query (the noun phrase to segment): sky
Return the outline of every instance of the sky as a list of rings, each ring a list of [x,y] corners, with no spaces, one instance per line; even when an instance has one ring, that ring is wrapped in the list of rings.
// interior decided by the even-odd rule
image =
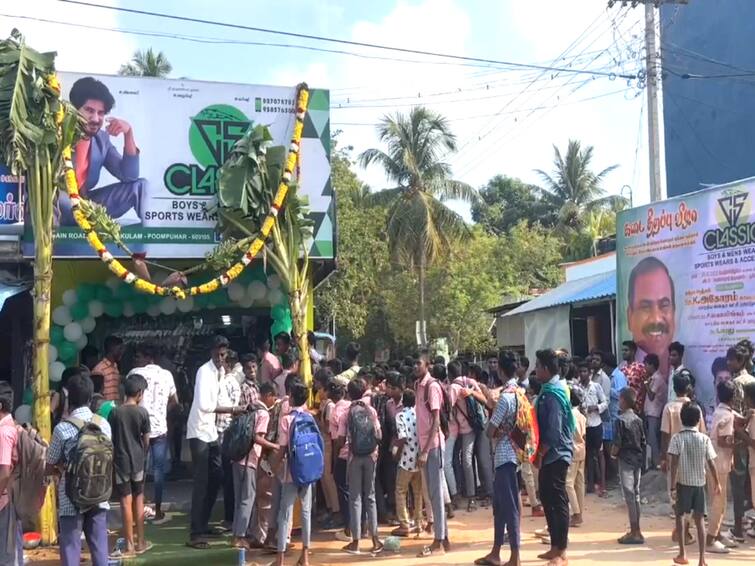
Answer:
[[[644,17],[642,8],[606,8],[606,0],[374,0],[370,2],[339,1],[187,0],[86,0],[94,3],[361,42],[500,61],[594,72],[590,74],[476,63],[309,40],[68,4],[53,0],[29,0],[0,5],[0,33],[6,35],[17,27],[35,49],[58,51],[57,69],[113,75],[137,48],[163,51],[174,67],[171,77],[237,83],[291,85],[301,82],[331,90],[331,130],[340,130],[339,144],[354,147],[354,155],[370,147],[380,147],[375,126],[384,115],[407,111],[421,103],[446,116],[458,141],[458,152],[446,156],[455,178],[479,188],[496,174],[518,177],[529,183],[542,183],[536,169],[552,170],[554,144],[564,150],[570,138],[594,147],[594,170],[619,165],[604,181],[606,193],[628,195],[630,186],[635,206],[649,201],[647,173],[646,93],[638,81],[615,76],[635,74],[643,68],[642,36]],[[358,175],[375,190],[391,186],[378,167],[357,168]],[[340,54],[288,47],[273,47],[273,43],[346,51]],[[469,220],[469,208],[459,202],[451,206]]]

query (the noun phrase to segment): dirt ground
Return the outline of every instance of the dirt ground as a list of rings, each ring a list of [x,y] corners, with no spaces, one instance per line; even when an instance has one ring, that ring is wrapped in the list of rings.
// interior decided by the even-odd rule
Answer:
[[[627,520],[623,504],[615,491],[610,499],[600,499],[591,495],[587,496],[585,523],[582,527],[570,530],[570,564],[590,565],[595,564],[616,564],[671,565],[677,549],[670,541],[671,520],[666,504],[647,502],[643,528],[647,543],[642,546],[628,547],[617,544],[616,540],[624,531]],[[450,537],[454,550],[445,556],[422,559],[415,557],[423,545],[429,543],[428,539],[401,539],[401,549],[398,554],[386,553],[378,558],[350,556],[340,551],[343,543],[334,540],[332,532],[318,532],[314,534],[311,563],[319,565],[343,565],[377,562],[385,566],[415,566],[422,563],[430,565],[468,565],[488,552],[492,538],[492,511],[481,509],[473,513],[459,511],[449,523]],[[183,546],[187,532],[185,517],[177,515],[173,521],[161,527],[148,527],[148,537],[156,543],[155,549],[132,564],[156,564],[206,565],[237,564],[238,554],[227,546],[227,540],[219,540],[210,551],[194,551]],[[529,517],[530,509],[526,507],[522,525],[523,564],[543,564],[536,556],[547,549],[533,534],[534,530],[544,526],[544,519]],[[707,555],[707,564],[755,564],[755,539],[749,539],[742,547],[728,555]],[[51,549],[29,552],[32,563],[39,566],[58,564],[57,553]],[[251,551],[247,556],[247,564],[269,564],[272,558]],[[689,549],[690,563],[696,564],[697,547]],[[295,564],[296,555],[286,559],[286,564]],[[366,550],[370,545],[366,540],[361,544]]]

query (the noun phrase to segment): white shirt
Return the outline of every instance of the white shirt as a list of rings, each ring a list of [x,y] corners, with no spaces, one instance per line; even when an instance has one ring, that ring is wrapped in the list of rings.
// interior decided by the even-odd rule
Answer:
[[[196,438],[206,443],[215,442],[218,438],[218,433],[216,427],[215,411],[218,405],[218,398],[220,390],[220,379],[225,373],[223,368],[217,368],[211,359],[197,370],[194,391],[194,396],[187,423],[187,439]]]
[[[601,369],[596,373],[592,375],[592,381],[598,383],[603,389],[606,398],[610,400],[611,388],[611,380],[605,372]]]
[[[147,388],[140,403],[148,412],[150,420],[150,438],[157,438],[167,434],[167,407],[169,398],[177,394],[173,376],[170,372],[155,364],[149,364],[146,366],[132,369],[128,375],[138,374],[144,377],[147,382]]]
[[[239,386],[244,382],[246,378],[244,374],[243,369],[240,363],[236,363],[230,372],[227,374],[234,377]]]

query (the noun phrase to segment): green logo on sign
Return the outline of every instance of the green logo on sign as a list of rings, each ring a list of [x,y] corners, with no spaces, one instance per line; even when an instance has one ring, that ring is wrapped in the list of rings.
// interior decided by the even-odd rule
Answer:
[[[164,177],[165,185],[171,193],[178,195],[206,196],[216,193],[217,179],[217,170],[224,162],[233,145],[241,138],[251,125],[251,121],[238,109],[230,105],[219,104],[206,107],[191,119],[189,131],[189,146],[197,164],[174,163],[166,169]]]

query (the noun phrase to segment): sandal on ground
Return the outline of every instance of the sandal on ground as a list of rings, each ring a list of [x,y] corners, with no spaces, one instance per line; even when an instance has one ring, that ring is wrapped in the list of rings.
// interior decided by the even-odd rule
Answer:
[[[411,533],[409,528],[399,527],[397,528],[392,530],[390,534],[392,535],[390,536],[401,537],[409,537]]]
[[[373,557],[383,552],[384,548],[384,544],[383,543],[379,543],[379,545],[375,546],[371,549],[370,553]]]
[[[363,554],[358,548],[356,549],[350,549],[348,544],[340,549],[350,555],[360,556]]]
[[[490,560],[486,555],[485,557],[474,560],[474,564],[478,566],[500,566],[501,562],[494,562]]]
[[[190,541],[185,543],[185,546],[197,550],[207,550],[211,548],[208,542],[203,540],[196,540]]]
[[[467,512],[473,512],[477,510],[477,504],[475,500],[474,499],[470,499],[468,503],[467,510]]]
[[[628,533],[618,539],[617,543],[624,545],[637,545],[644,544],[644,538],[640,537],[636,537]]]
[[[436,549],[432,549],[430,545],[427,545],[422,548],[421,552],[417,554],[417,558],[424,558],[436,555],[443,555],[444,551],[440,548]]]
[[[153,549],[154,548],[154,544],[150,541],[146,541],[146,543],[144,547],[140,549],[141,548],[136,548],[135,552],[136,552],[137,555],[141,555]]]
[[[678,556],[675,556],[673,560],[674,564],[682,565],[686,565],[689,564],[689,560],[685,558],[682,558]]]

